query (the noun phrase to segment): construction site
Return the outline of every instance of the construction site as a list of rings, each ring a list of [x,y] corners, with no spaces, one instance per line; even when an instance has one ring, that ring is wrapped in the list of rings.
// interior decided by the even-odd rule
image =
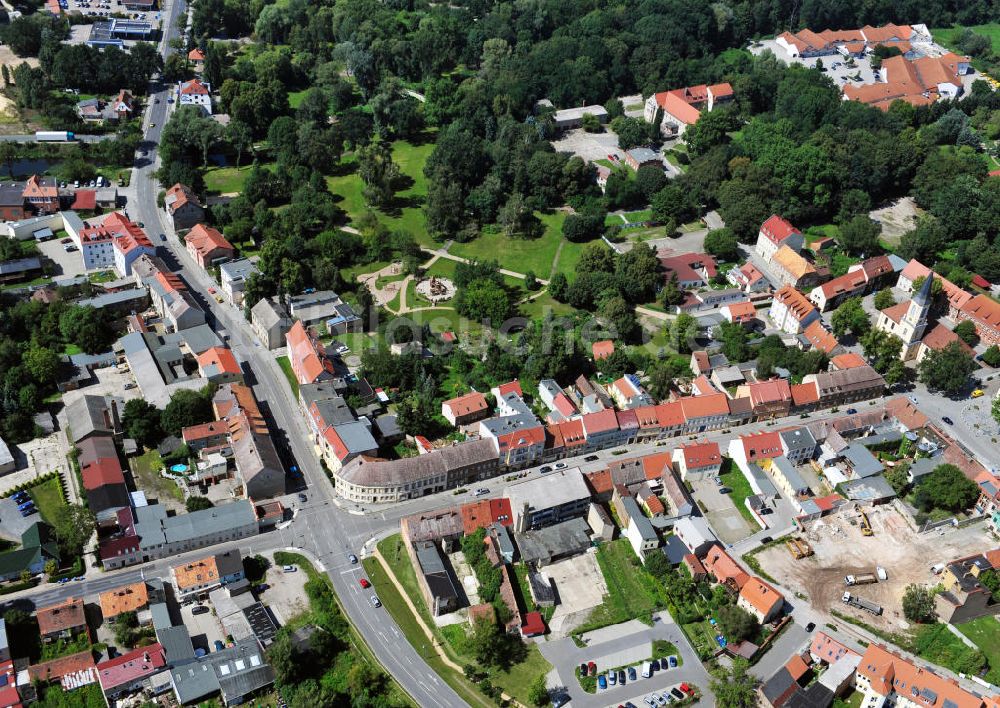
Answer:
[[[922,534],[917,533],[894,503],[882,506],[857,507],[846,505],[833,514],[807,523],[803,531],[755,554],[763,570],[792,595],[804,596],[813,608],[820,611],[834,610],[887,630],[906,629],[909,625],[902,615],[901,600],[907,584],[935,585],[936,580],[931,567],[995,545],[981,522],[962,528],[946,527]],[[881,608],[881,615],[844,603],[845,592]],[[848,585],[847,576],[851,576],[854,584]]]

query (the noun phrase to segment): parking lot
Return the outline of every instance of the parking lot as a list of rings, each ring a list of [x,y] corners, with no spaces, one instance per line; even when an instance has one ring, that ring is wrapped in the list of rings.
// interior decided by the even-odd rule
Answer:
[[[82,254],[74,244],[74,250],[66,251],[67,244],[61,243],[61,238],[53,238],[36,244],[41,253],[56,265],[53,277],[60,280],[75,277],[85,273]],[[63,231],[58,233],[64,238],[68,238]]]
[[[211,610],[200,614],[194,614],[194,607],[212,607],[208,602],[203,604],[195,604],[183,605],[180,610],[183,623],[189,631],[194,647],[214,651],[214,642],[219,641],[225,643],[226,639],[225,632],[221,623]]]
[[[268,585],[267,590],[260,594],[260,600],[269,606],[280,624],[287,624],[290,620],[308,609],[308,602],[304,588],[308,578],[307,574],[300,569],[290,573],[284,572],[281,566],[274,565],[273,552],[264,554],[273,563],[265,576],[264,583]]]
[[[854,59],[855,66],[848,66],[843,56],[837,55],[825,56],[817,58],[809,58],[793,57],[773,40],[764,40],[753,45],[748,49],[752,54],[758,55],[767,50],[771,51],[778,59],[787,64],[798,64],[812,68],[816,68],[817,60],[821,61],[824,70],[839,88],[843,88],[847,83],[856,86],[874,83],[876,79],[870,61],[866,58]]]
[[[705,505],[706,510],[705,515],[720,539],[727,544],[736,542],[758,531],[757,527],[751,527],[736,508],[730,496],[720,492],[712,477],[701,480],[693,480],[694,496]]]

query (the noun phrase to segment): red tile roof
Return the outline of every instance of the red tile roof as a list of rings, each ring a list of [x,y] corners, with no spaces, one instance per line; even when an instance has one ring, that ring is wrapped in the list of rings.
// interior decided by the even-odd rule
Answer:
[[[200,62],[205,60],[205,55],[200,48],[195,48],[190,50],[188,54],[188,61]]]
[[[891,306],[880,311],[894,322],[899,323],[908,310],[909,309],[910,301],[904,301]]]
[[[538,636],[546,633],[546,624],[540,612],[535,611],[524,614],[524,623],[521,627],[521,635],[525,637]]]
[[[587,435],[588,436],[607,431],[618,429],[617,417],[614,409],[607,408],[603,410],[583,415],[581,419]]]
[[[311,333],[307,332],[301,321],[296,321],[285,337],[288,347],[288,355],[299,384],[313,383],[326,372],[332,374],[334,370],[333,362],[327,357],[323,345]]]
[[[855,651],[831,637],[823,631],[819,631],[813,637],[810,646],[810,653],[821,661],[831,665],[844,656],[853,655],[858,655]]]
[[[646,480],[655,480],[672,471],[672,453],[668,452],[660,452],[646,455],[641,458],[644,473]]]
[[[774,301],[784,304],[795,318],[800,321],[806,317],[816,309],[814,305],[798,290],[790,285],[785,285],[774,294]]]
[[[74,201],[70,208],[73,210],[95,210],[97,205],[96,198],[96,190],[76,190]]]
[[[986,295],[980,294],[971,298],[970,300],[960,307],[961,312],[974,322],[977,326],[981,325],[992,329],[996,329],[1000,328],[1000,304]]]
[[[830,363],[835,369],[844,369],[855,368],[861,366],[866,366],[867,362],[858,354],[854,352],[849,352],[837,355],[831,358]]]
[[[719,446],[717,442],[703,442],[682,445],[679,449],[681,450],[686,466],[689,471],[708,466],[713,466],[721,464],[721,454]]]
[[[694,124],[700,116],[700,109],[707,103],[710,91],[716,99],[727,98],[733,95],[733,89],[729,83],[721,83],[710,86],[701,85],[672,90],[655,94],[655,102],[665,111],[686,124]]]
[[[675,273],[679,281],[702,281],[706,279],[698,271],[704,269],[708,280],[712,278],[717,274],[716,264],[713,257],[704,253],[688,253],[676,255],[659,257],[659,261],[664,274],[665,280],[670,280]]]
[[[748,462],[754,462],[760,459],[768,459],[781,456],[783,452],[782,442],[779,433],[775,431],[763,431],[761,432],[741,436],[740,441],[742,445]]]
[[[81,474],[85,489],[94,490],[106,485],[124,484],[125,482],[120,462],[115,458],[101,458],[81,467]]]
[[[812,345],[815,348],[829,355],[839,346],[839,342],[835,336],[825,328],[822,319],[817,319],[809,325],[803,330],[803,334]]]
[[[218,249],[230,251],[234,251],[234,248],[228,240],[216,229],[199,223],[192,228],[185,237],[185,242],[203,257]]]
[[[703,564],[706,570],[714,576],[719,583],[731,582],[738,588],[743,586],[750,577],[718,544],[713,544],[703,559]]]
[[[692,397],[686,397],[679,400],[684,414],[685,420],[690,421],[701,418],[724,415],[729,415],[728,395],[722,393]]]
[[[757,311],[754,305],[749,300],[744,302],[732,303],[725,306],[728,311],[732,321],[739,323],[749,321],[756,319]]]
[[[584,476],[594,495],[610,493],[614,487],[611,472],[607,469],[586,472]]]
[[[685,415],[686,410],[680,401],[659,403],[655,408],[660,427],[666,429],[682,426],[686,421]],[[711,396],[700,397],[703,398],[711,398]]]
[[[460,396],[445,401],[441,404],[448,407],[454,417],[459,418],[471,414],[484,412],[488,410],[488,405],[485,397],[481,392],[473,391]]]
[[[771,613],[775,606],[780,606],[784,601],[783,595],[772,586],[761,579],[751,576],[748,580],[740,589],[740,596],[759,612],[765,616]]]
[[[748,384],[749,393],[751,400],[751,404],[755,407],[771,403],[791,401],[791,397],[790,386],[786,380],[779,378],[775,378],[765,381],[760,381]]]
[[[28,667],[29,677],[34,681],[52,682],[60,679],[65,675],[86,671],[95,667],[94,659],[91,651],[87,650],[34,665]]]
[[[942,283],[942,291],[948,299],[950,307],[958,309],[972,299],[972,294],[959,287],[947,279],[935,274],[935,278]],[[911,259],[900,273],[900,278],[908,280],[912,283],[921,277],[926,277],[932,270],[915,259]]]
[[[498,390],[501,397],[508,395],[509,393],[514,392],[519,396],[523,398],[523,392],[518,379],[514,380],[496,387]]]
[[[818,386],[814,381],[813,383],[798,384],[794,384],[790,387],[792,396],[793,405],[797,406],[801,406],[818,403],[819,399]]]
[[[545,430],[541,425],[530,428],[523,428],[497,437],[499,448],[506,451],[528,447],[535,445],[543,445],[545,441]]]
[[[763,223],[760,230],[768,240],[777,245],[779,245],[790,236],[794,234],[801,234],[801,232],[788,221],[775,213]]]
[[[494,499],[486,499],[465,504],[460,507],[464,533],[470,535],[480,528],[484,528],[498,522],[504,526],[510,526],[513,522],[510,501],[504,497]]]
[[[164,651],[161,645],[157,643],[151,645],[140,647],[128,653],[98,664],[97,667],[100,683],[105,692],[111,689],[157,673],[166,667],[166,660]]]
[[[209,95],[209,88],[198,79],[194,79],[183,83],[182,83],[179,90],[180,94],[185,95]]]
[[[982,708],[983,699],[961,688],[956,680],[943,677],[921,666],[917,666],[904,658],[889,651],[883,646],[873,643],[866,648],[857,667],[857,674],[868,679],[873,690],[884,697],[894,690],[894,686],[906,685],[905,695],[909,696],[911,687],[935,695],[934,703],[925,700],[924,704],[936,708],[947,705],[957,708]]]
[[[228,374],[241,374],[242,370],[233,353],[229,348],[221,346],[216,346],[209,349],[196,357],[199,368],[203,370],[207,367],[213,365],[217,366],[221,372]]]
[[[80,627],[86,625],[86,619],[84,611],[84,603],[82,598],[69,598],[57,604],[37,609],[36,618],[39,629],[39,633],[43,636]]]
[[[592,344],[592,352],[594,360],[598,361],[608,357],[614,352],[614,342],[611,340],[601,340]]]

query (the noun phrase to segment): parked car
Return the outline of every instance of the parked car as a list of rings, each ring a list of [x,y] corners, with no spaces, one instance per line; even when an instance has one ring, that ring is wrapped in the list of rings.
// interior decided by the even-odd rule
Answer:
[[[603,690],[603,689],[607,689],[607,681],[606,676],[602,675],[597,677],[597,681],[598,687]]]
[[[366,589],[370,587],[370,582],[365,578],[359,578],[359,583],[361,587]]]
[[[545,466],[540,467],[539,472],[543,474],[551,472],[553,468],[551,466],[545,465]]]
[[[297,570],[296,566],[292,565],[284,565],[282,569],[284,573],[289,573],[296,572]]]
[[[617,673],[614,671],[609,671],[607,675],[608,682],[612,685],[617,685]]]
[[[558,462],[554,465],[556,469],[562,469],[566,467],[566,463],[562,462]]]
[[[722,477],[715,476],[714,479],[715,484],[719,487],[723,486],[723,482],[721,478]]]
[[[656,671],[660,670],[660,662],[659,660],[655,658],[651,660],[651,670]]]
[[[581,677],[584,677],[588,675],[588,666],[586,662],[582,662],[580,665],[579,672]]]
[[[307,496],[303,493],[298,493],[298,498],[300,502],[304,503],[308,500]]]
[[[476,497],[480,497],[490,493],[489,488],[479,488],[475,490],[474,495]]]
[[[676,668],[678,664],[677,658],[675,655],[671,655],[668,659],[670,669],[671,668]]]
[[[810,622],[806,624],[805,629],[807,633],[810,633],[814,631],[815,627],[816,626],[814,622]]]
[[[216,652],[221,651],[225,648],[225,644],[220,640],[215,640],[214,644]]]
[[[584,461],[588,462],[592,462],[598,460],[600,456],[596,455],[589,455],[584,458]]]
[[[589,671],[589,675],[596,675],[597,671],[597,668],[595,662],[591,661],[587,664]]]
[[[209,612],[209,608],[203,605],[195,605],[192,609],[192,615],[197,615],[204,614]]]
[[[674,687],[670,689],[670,693],[679,700],[681,700],[686,696],[678,687]]]
[[[732,491],[732,489],[726,486],[721,486],[718,491],[722,494],[730,494]]]
[[[623,669],[619,669],[617,673],[618,683],[623,686],[626,682],[626,674]]]
[[[628,677],[629,681],[637,681],[637,673],[635,667],[628,667]]]
[[[857,409],[853,408],[848,408],[847,410],[846,408],[846,413],[852,415],[857,414]]]
[[[381,606],[381,603],[379,599],[376,595],[372,595],[370,599],[372,605],[377,608]]]
[[[954,424],[953,420],[949,417],[947,416],[943,416],[942,418],[943,422],[944,422],[949,425],[954,425]]]
[[[351,564],[356,564],[358,563],[358,559],[356,555],[352,554],[351,553],[348,557],[348,558]]]

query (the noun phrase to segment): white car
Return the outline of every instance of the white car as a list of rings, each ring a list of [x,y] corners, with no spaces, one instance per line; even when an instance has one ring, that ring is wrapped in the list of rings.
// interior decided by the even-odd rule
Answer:
[[[297,567],[293,565],[284,565],[282,569],[284,573],[292,573],[297,571]]]

